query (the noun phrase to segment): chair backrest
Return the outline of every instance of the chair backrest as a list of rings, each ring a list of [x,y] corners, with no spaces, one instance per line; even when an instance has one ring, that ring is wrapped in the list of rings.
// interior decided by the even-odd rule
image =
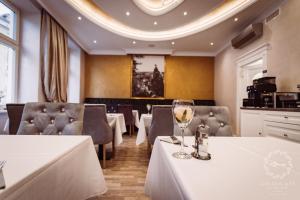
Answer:
[[[8,117],[7,112],[0,112],[0,135],[4,134],[8,134],[8,132],[6,132],[5,127],[6,129],[5,125],[6,127],[6,121],[7,123]]]
[[[12,135],[16,135],[19,128],[22,116],[23,111],[25,104],[6,104],[7,111],[9,120],[9,134]]]
[[[133,125],[134,123],[133,112],[132,114],[133,106],[131,105],[119,104],[117,108],[118,108],[117,111],[118,109],[118,113],[123,113],[125,120],[125,124],[128,125]]]
[[[41,103],[26,103],[24,108],[20,125],[17,134],[24,135],[80,135],[82,132],[83,120],[84,104],[66,103],[51,103],[43,102]]]
[[[151,144],[154,144],[154,142],[157,136],[172,136],[173,134],[174,126],[172,110],[172,106],[164,106],[154,105],[152,108],[152,120],[148,135],[148,139]]]
[[[106,105],[100,104],[96,105],[92,105],[86,104],[85,107],[83,123],[83,134],[85,135],[89,135],[92,137],[94,144],[106,144],[112,141],[113,139],[113,135],[112,128],[109,126],[106,114]]]
[[[195,106],[195,112],[194,117],[188,128],[187,132],[190,132],[193,134],[196,132],[197,126],[201,124],[206,125],[209,127],[209,135],[212,136],[231,136],[233,135],[232,130],[232,128],[230,124],[230,117],[229,110],[227,107],[221,106]],[[188,133],[186,134],[189,135]]]

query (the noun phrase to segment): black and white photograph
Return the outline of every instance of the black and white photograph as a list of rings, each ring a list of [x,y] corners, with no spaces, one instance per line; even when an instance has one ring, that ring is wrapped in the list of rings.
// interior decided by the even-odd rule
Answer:
[[[159,98],[164,97],[164,70],[165,60],[164,56],[153,56],[137,55],[133,55],[132,78],[132,97],[140,97]]]

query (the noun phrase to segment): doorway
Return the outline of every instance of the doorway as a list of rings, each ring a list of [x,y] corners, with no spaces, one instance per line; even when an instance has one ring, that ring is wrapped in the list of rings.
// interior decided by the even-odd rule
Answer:
[[[236,104],[236,129],[237,133],[240,133],[240,107],[242,107],[243,98],[247,98],[249,96],[248,95],[246,90],[247,86],[252,85],[254,79],[261,78],[263,75],[263,70],[267,70],[267,52],[269,48],[269,44],[264,44],[247,53],[241,56],[237,59],[237,71]]]

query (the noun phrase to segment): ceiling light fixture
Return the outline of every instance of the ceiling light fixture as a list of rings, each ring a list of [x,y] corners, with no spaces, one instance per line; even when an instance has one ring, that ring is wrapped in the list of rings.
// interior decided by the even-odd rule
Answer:
[[[234,17],[234,21],[237,22],[238,20],[237,16],[235,19]]]
[[[132,44],[136,44],[136,41],[133,41]]]
[[[185,16],[188,14],[187,11],[184,11],[183,14]]]
[[[209,44],[212,46],[215,44],[212,42]]]
[[[92,42],[96,44],[97,42],[97,40],[95,40]]]
[[[170,43],[173,45],[175,45],[175,42],[173,41]]]
[[[64,0],[82,15],[100,27],[119,35],[136,40],[151,41],[161,41],[172,40],[192,35],[208,29],[220,23],[237,15],[237,14],[255,3],[258,0],[243,0],[227,1],[209,13],[187,24],[177,27],[161,31],[149,31],[132,27],[125,24],[117,20],[112,17],[110,17],[95,4],[94,1],[70,0]]]
[[[79,20],[82,20],[82,17],[80,16],[79,15],[77,19]]]
[[[157,21],[153,21],[155,22],[152,24],[157,25]]]
[[[130,16],[130,12],[128,10],[126,13],[126,16]]]

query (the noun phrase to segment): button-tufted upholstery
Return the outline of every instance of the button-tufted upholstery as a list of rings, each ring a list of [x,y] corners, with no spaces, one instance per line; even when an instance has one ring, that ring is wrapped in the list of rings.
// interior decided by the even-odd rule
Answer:
[[[230,123],[230,119],[229,110],[227,107],[221,106],[195,106],[195,112],[194,117],[192,121],[185,132],[185,135],[194,135],[196,131],[198,125],[203,124],[209,126],[209,135],[212,136],[231,136],[233,135],[232,130]],[[179,131],[177,126],[176,134],[177,132],[177,135]]]
[[[173,135],[173,131],[174,127],[172,111],[172,106],[154,105],[152,108],[152,120],[148,135],[148,142],[153,145],[155,140],[157,136],[169,136]]]
[[[45,102],[41,103],[26,103],[24,108],[20,125],[17,134],[22,135],[77,135],[82,134],[84,105],[80,104],[70,103],[48,103]]]

